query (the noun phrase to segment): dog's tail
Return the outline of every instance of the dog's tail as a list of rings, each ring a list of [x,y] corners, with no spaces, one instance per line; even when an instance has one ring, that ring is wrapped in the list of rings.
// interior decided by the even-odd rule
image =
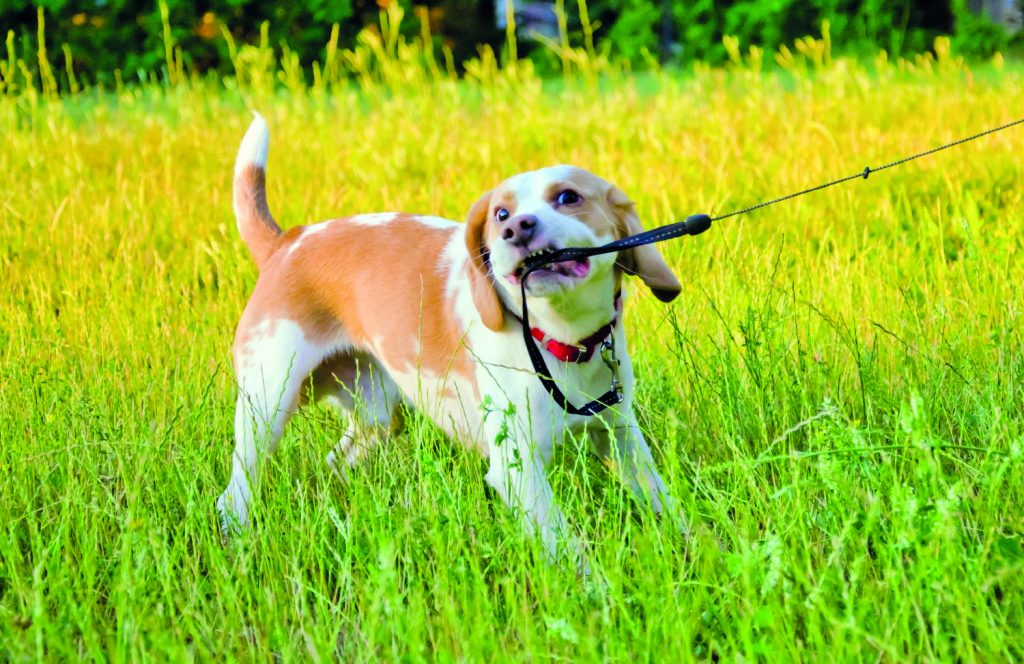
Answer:
[[[255,118],[242,140],[235,164],[233,188],[233,205],[238,229],[251,254],[260,270],[276,249],[282,231],[271,214],[266,200],[266,167],[269,145],[269,132],[265,121],[257,112]]]

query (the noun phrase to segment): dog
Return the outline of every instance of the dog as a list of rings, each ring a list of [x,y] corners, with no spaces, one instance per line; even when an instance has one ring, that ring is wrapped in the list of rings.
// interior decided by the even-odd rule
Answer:
[[[637,499],[659,514],[668,511],[685,531],[685,525],[659,473],[633,410],[634,381],[620,308],[623,274],[637,275],[660,300],[669,302],[681,292],[678,280],[654,246],[548,265],[530,275],[527,294],[533,337],[538,339],[551,377],[569,399],[579,404],[608,389],[613,365],[602,361],[596,346],[610,341],[619,351],[623,402],[593,417],[570,415],[556,405],[537,377],[522,340],[520,276],[525,258],[545,249],[597,246],[642,231],[634,205],[620,189],[580,168],[562,165],[515,175],[479,197],[471,207],[465,224],[431,216],[394,213],[363,214],[282,230],[269,211],[265,189],[269,134],[265,121],[257,114],[241,143],[234,170],[233,205],[239,231],[259,270],[259,277],[238,324],[232,349],[238,389],[231,477],[216,505],[227,537],[247,525],[262,458],[272,454],[290,416],[313,394],[349,412],[347,429],[326,460],[341,477],[368,452],[388,439],[401,404],[420,409],[451,437],[488,457],[486,481],[517,513],[527,533],[540,539],[550,560],[570,559],[583,574],[588,568],[582,545],[555,501],[545,472],[554,448],[569,432],[586,433],[597,456],[613,469]]]

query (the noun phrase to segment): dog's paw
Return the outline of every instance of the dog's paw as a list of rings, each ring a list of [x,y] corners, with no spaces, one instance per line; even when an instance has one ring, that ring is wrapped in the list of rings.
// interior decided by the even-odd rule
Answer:
[[[245,525],[245,515],[239,512],[235,507],[233,497],[226,492],[217,499],[216,505],[221,536],[223,542],[229,543],[243,532]]]

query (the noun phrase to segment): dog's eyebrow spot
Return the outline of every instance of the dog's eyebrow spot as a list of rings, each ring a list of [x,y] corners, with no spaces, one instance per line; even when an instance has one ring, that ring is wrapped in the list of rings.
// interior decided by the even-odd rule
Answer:
[[[398,213],[374,213],[370,214],[362,214],[353,216],[348,219],[348,223],[369,226],[376,226],[388,224],[400,216]]]

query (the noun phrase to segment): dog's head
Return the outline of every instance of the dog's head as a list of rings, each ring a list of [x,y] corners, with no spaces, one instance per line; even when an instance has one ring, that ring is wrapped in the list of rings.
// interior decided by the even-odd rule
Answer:
[[[582,169],[570,166],[556,166],[514,176],[479,198],[469,211],[466,233],[474,300],[484,322],[491,329],[500,329],[503,323],[501,299],[496,289],[501,289],[513,299],[518,292],[523,261],[533,253],[567,247],[594,247],[643,231],[631,200],[617,187]],[[648,245],[616,253],[555,263],[532,272],[528,281],[528,294],[535,297],[548,297],[570,291],[615,269],[640,277],[660,300],[669,302],[680,293],[680,284],[655,247]]]

